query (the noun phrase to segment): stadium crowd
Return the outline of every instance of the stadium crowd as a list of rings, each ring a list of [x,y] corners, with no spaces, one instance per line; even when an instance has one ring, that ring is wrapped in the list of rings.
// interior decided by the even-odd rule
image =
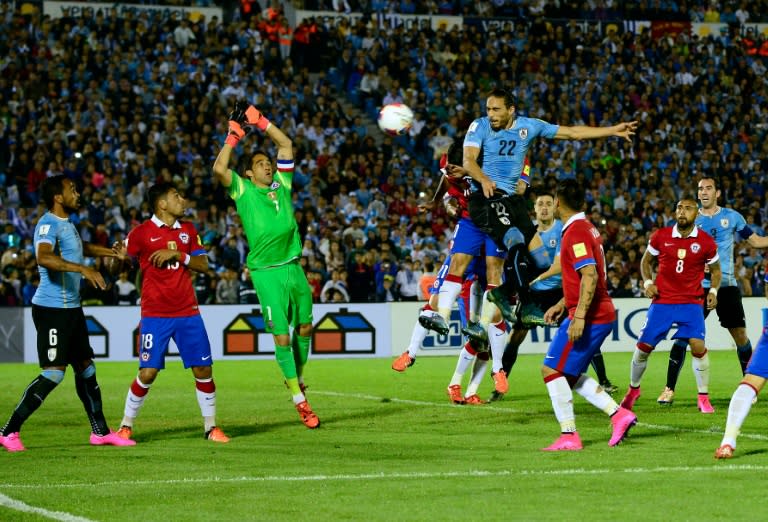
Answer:
[[[672,221],[675,201],[684,193],[694,193],[698,174],[719,175],[722,186],[721,204],[739,210],[756,233],[765,234],[768,143],[765,35],[742,30],[738,21],[766,21],[765,3],[668,2],[462,2],[306,0],[306,8],[517,16],[514,31],[485,33],[476,26],[434,30],[376,29],[367,17],[354,24],[307,19],[289,32],[280,4],[258,5],[226,22],[216,19],[158,19],[110,10],[88,18],[51,18],[0,4],[0,266],[0,305],[28,305],[39,280],[31,242],[35,221],[44,211],[37,188],[44,178],[60,172],[77,181],[84,204],[75,218],[83,240],[109,246],[150,215],[144,195],[156,180],[174,181],[188,197],[188,217],[198,227],[209,253],[212,270],[194,281],[200,303],[255,303],[255,294],[244,265],[247,246],[235,208],[210,171],[227,130],[227,115],[237,97],[248,98],[293,138],[296,149],[295,210],[304,240],[303,263],[317,302],[418,299],[420,278],[438,268],[451,236],[451,221],[442,210],[420,215],[417,204],[435,190],[438,157],[484,110],[484,93],[495,85],[514,88],[522,114],[568,125],[605,125],[637,118],[641,125],[633,145],[615,139],[592,142],[538,141],[531,153],[531,195],[552,189],[559,179],[576,178],[586,186],[590,217],[604,234],[611,292],[617,297],[642,296],[639,262],[651,231]],[[688,12],[690,20],[729,22],[727,30],[702,38],[681,33],[653,37],[651,30],[602,32],[562,18],[603,16],[628,19],[643,11],[674,20]],[[393,139],[371,130],[370,119],[382,103],[407,103],[417,115],[409,136]],[[84,303],[132,304],[138,297],[135,268],[118,276],[109,292],[84,291]],[[762,293],[762,256],[745,247],[736,257],[743,294]],[[254,148],[271,149],[263,137],[250,140]]]

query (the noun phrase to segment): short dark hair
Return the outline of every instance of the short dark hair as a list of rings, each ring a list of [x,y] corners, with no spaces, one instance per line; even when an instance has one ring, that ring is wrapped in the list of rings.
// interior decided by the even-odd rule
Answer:
[[[691,201],[698,204],[698,199],[692,194],[688,193],[684,193],[679,197],[678,202],[678,203],[682,201]]]
[[[712,180],[715,190],[719,190],[720,184],[718,176],[714,174],[705,174],[707,173],[703,174],[699,177],[699,182],[706,179],[711,180]]]
[[[449,147],[447,151],[447,160],[449,164],[458,165],[463,165],[463,143],[459,140],[454,140]]]
[[[61,174],[50,177],[47,177],[42,183],[40,188],[41,196],[49,211],[53,208],[55,196],[63,194],[64,184],[64,180],[67,179],[65,175]]]
[[[262,149],[258,149],[249,154],[242,154],[239,158],[237,164],[237,174],[243,175],[247,170],[251,170],[252,165],[253,161],[253,157],[257,155],[264,155],[271,163],[272,159],[268,153]]]
[[[147,200],[150,208],[153,212],[157,209],[157,205],[160,199],[164,198],[171,190],[176,189],[176,187],[173,183],[165,182],[155,183],[148,191]]]
[[[487,97],[503,98],[506,107],[517,107],[517,101],[515,97],[512,92],[506,89],[498,87],[495,87],[488,93]]]
[[[586,199],[584,190],[580,183],[574,179],[566,179],[559,182],[556,191],[556,196],[565,206],[574,211],[579,212],[584,209]]]

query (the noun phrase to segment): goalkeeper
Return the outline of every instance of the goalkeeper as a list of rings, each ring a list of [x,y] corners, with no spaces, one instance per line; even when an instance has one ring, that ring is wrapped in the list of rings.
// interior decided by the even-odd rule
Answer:
[[[266,331],[274,335],[276,358],[302,421],[307,428],[317,428],[321,422],[308,403],[304,394],[303,370],[307,362],[312,328],[312,298],[311,289],[299,262],[302,250],[298,227],[293,211],[291,192],[294,167],[292,141],[253,106],[239,100],[230,116],[228,136],[213,166],[213,173],[228,191],[230,197],[234,200],[248,240],[249,251],[246,262],[260,303]],[[237,173],[229,168],[232,152],[253,127],[269,137],[277,147],[277,171],[273,167],[272,160],[266,152],[259,150],[241,156]]]

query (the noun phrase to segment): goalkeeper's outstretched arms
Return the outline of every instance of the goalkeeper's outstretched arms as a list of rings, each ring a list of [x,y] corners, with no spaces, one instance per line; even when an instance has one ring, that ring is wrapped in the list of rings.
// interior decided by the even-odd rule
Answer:
[[[285,135],[281,130],[262,114],[259,110],[243,101],[237,101],[233,110],[229,117],[228,128],[228,134],[213,167],[213,173],[222,183],[223,187],[229,187],[232,182],[231,173],[229,167],[232,151],[238,144],[254,127],[265,133],[277,145],[277,159],[293,160],[293,149],[292,140]]]

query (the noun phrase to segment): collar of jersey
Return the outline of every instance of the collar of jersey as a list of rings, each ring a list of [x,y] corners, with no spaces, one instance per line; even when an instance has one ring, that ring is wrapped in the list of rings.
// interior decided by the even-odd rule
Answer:
[[[563,230],[564,230],[573,222],[580,219],[586,219],[585,214],[584,212],[578,212],[569,218],[567,222],[563,225]]]
[[[676,223],[673,227],[672,232],[672,237],[675,238],[683,238],[678,230],[678,227]],[[694,226],[692,232],[685,238],[694,238],[698,236],[698,227]]]
[[[155,215],[151,216],[151,220],[158,228],[167,227],[167,225],[163,222]],[[181,228],[181,225],[178,220],[176,220],[171,228],[176,229]]]

